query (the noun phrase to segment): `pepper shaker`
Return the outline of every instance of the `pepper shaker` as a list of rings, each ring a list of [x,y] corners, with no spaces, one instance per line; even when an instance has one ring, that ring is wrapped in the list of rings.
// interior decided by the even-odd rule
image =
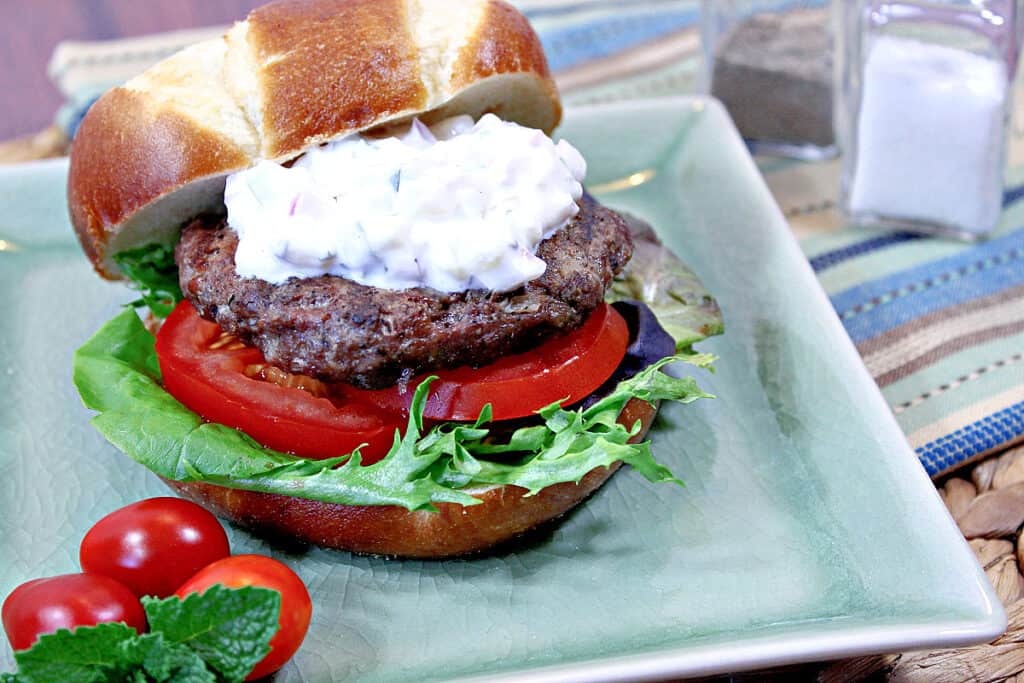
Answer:
[[[969,5],[963,2],[852,0],[836,4],[841,38],[837,119],[843,153],[841,203],[850,221],[858,225],[942,234],[974,240],[994,230],[1000,217],[1012,88],[1018,56],[1017,0],[973,0]]]
[[[705,65],[702,89],[722,101],[752,152],[804,159],[819,159],[834,156],[836,149],[833,122],[833,56],[828,3],[816,0],[781,3],[776,0],[702,0],[701,31]]]

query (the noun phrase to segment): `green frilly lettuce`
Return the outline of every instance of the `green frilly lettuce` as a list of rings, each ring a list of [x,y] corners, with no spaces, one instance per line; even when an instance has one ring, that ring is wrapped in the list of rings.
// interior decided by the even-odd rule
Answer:
[[[677,343],[677,352],[622,382],[608,395],[587,409],[568,410],[556,403],[539,410],[538,424],[492,435],[489,405],[474,423],[444,423],[425,430],[422,415],[431,380],[417,386],[405,434],[396,433],[391,451],[381,461],[364,467],[358,450],[325,460],[307,459],[267,449],[236,429],[205,421],[164,391],[153,340],[133,310],[126,310],[106,324],[74,354],[74,382],[86,407],[98,412],[92,424],[114,445],[161,477],[181,482],[198,481],[229,487],[352,505],[396,505],[412,510],[433,510],[436,503],[478,504],[465,489],[510,484],[527,489],[529,496],[556,483],[577,482],[593,468],[624,462],[653,482],[681,482],[653,458],[649,442],[629,443],[641,425],[623,426],[616,421],[625,404],[635,397],[653,404],[662,401],[685,403],[708,397],[691,377],[676,377],[663,372],[666,365],[677,362],[707,369],[715,358],[692,351],[692,343],[722,331],[721,312],[694,274],[657,242],[649,228],[633,223],[636,252],[626,272],[612,285],[612,299],[636,299],[648,304]],[[117,262],[144,297],[132,305],[145,305],[162,318],[180,297],[170,248],[154,245],[118,255]]]
[[[651,309],[664,329],[675,339],[678,350],[683,350],[708,337],[721,334],[724,329],[722,315],[716,301],[696,276],[684,263],[662,244],[649,226],[634,217],[626,215],[626,220],[630,225],[634,247],[634,255],[620,276],[616,277],[608,291],[607,301],[630,300],[642,301]]]
[[[462,489],[484,485],[513,484],[535,493],[552,484],[579,480],[592,469],[623,461],[654,482],[679,481],[652,457],[649,442],[628,444],[641,425],[622,426],[616,419],[628,400],[691,402],[707,396],[691,377],[677,378],[663,372],[664,365],[678,361],[701,367],[710,366],[713,356],[687,352],[662,360],[622,383],[607,396],[585,410],[566,410],[556,403],[539,410],[540,424],[521,428],[506,436],[492,439],[488,427],[490,412],[487,407],[475,423],[444,423],[425,430],[422,414],[430,383],[429,379],[416,388],[405,435],[396,434],[392,448],[382,461],[363,467],[359,451],[324,460],[305,459],[264,448],[240,431],[214,423],[207,423],[163,390],[152,337],[133,310],[126,310],[107,323],[74,354],[74,381],[86,406],[98,412],[91,422],[108,441],[160,476],[174,481],[201,481],[228,487],[279,494],[350,505],[397,505],[411,510],[432,509],[439,501],[471,505],[479,501]]]
[[[152,244],[117,253],[114,258],[123,275],[140,294],[140,298],[127,305],[133,307],[148,307],[156,318],[165,318],[182,298],[178,278],[178,270],[174,257],[174,247],[161,244]]]

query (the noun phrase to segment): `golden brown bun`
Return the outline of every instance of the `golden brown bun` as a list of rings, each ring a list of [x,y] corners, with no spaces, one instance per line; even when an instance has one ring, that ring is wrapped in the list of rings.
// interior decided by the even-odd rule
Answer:
[[[570,482],[547,487],[532,497],[524,497],[525,490],[514,486],[494,487],[476,495],[483,503],[468,507],[447,503],[438,504],[439,512],[412,512],[393,506],[347,506],[279,495],[225,488],[201,482],[166,482],[179,494],[236,523],[280,537],[293,538],[318,545],[361,553],[399,557],[439,559],[478,552],[520,535],[541,524],[565,514],[599,488],[620,467],[617,462],[613,467],[592,469],[578,484]],[[657,407],[633,398],[625,407],[618,420],[629,427],[640,419],[643,428],[633,441],[642,440],[653,421]]]
[[[199,214],[221,209],[225,176],[263,160],[286,161],[314,146],[357,132],[419,116],[429,122],[452,115],[488,113],[551,133],[561,118],[560,102],[539,42],[524,16],[502,0],[280,0],[258,8],[221,38],[187,48],[98,99],[84,118],[73,143],[68,184],[70,218],[88,257],[102,276],[116,279],[120,272],[111,257],[121,251],[153,242],[171,243],[183,223]]]

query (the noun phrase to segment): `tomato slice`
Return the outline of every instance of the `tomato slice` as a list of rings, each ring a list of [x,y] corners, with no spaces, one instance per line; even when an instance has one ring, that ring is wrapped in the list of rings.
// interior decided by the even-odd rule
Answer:
[[[544,406],[560,400],[570,404],[588,396],[610,377],[623,359],[629,343],[629,328],[620,314],[607,304],[600,304],[578,330],[549,340],[526,352],[507,356],[491,364],[478,368],[465,366],[449,370],[435,371],[409,381],[405,386],[370,392],[361,392],[363,397],[390,411],[408,411],[414,389],[425,376],[436,375],[423,415],[430,420],[475,420],[485,405],[491,404],[495,421],[529,416]]]
[[[165,388],[175,398],[207,420],[241,430],[266,447],[308,458],[327,458],[346,454],[362,444],[369,444],[361,451],[365,465],[384,457],[391,446],[396,428],[404,426],[403,416],[349,396],[318,397],[303,389],[279,385],[254,375],[253,369],[264,365],[265,361],[260,351],[223,334],[219,326],[200,317],[190,302],[182,301],[170,314],[157,334],[156,349]]]
[[[392,446],[395,428],[403,428],[415,388],[426,375],[390,389],[367,391],[343,383],[327,384],[307,378],[297,379],[267,365],[260,351],[222,333],[219,325],[202,319],[189,301],[179,303],[157,334],[156,348],[166,391],[207,420],[239,429],[269,448],[315,459],[345,454],[364,443],[363,462],[368,465],[382,458]],[[611,307],[602,303],[579,329],[549,340],[524,353],[510,355],[481,368],[463,367],[431,373],[440,378],[432,385],[424,416],[429,420],[476,420],[485,404],[491,404],[495,421],[525,417],[556,401],[572,403],[589,395],[610,377],[624,357],[630,339],[626,321]],[[264,367],[308,387],[287,386],[264,379]]]

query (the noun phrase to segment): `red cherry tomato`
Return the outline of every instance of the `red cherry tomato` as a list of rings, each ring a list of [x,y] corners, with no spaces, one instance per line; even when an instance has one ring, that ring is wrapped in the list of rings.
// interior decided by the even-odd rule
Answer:
[[[432,420],[476,420],[485,404],[491,404],[493,420],[503,420],[530,416],[538,410],[556,401],[573,403],[588,396],[610,377],[623,359],[629,343],[629,328],[620,314],[607,304],[600,304],[581,327],[567,334],[555,337],[526,352],[506,356],[493,363],[477,368],[467,366],[431,372],[409,381],[405,392],[398,387],[377,391],[361,391],[361,397],[391,411],[407,411],[411,403],[414,389],[424,377],[435,374],[438,378],[431,386],[424,412],[425,417]]]
[[[109,577],[89,574],[69,574],[26,582],[15,589],[5,600],[1,610],[4,629],[13,649],[20,650],[31,647],[39,635],[52,633],[62,628],[73,629],[79,626],[89,626],[109,622],[122,622],[141,633],[146,630],[146,618],[140,602],[126,586]]]
[[[97,522],[86,534],[80,546],[80,563],[84,572],[111,577],[126,585],[139,597],[149,595],[163,598],[173,594],[180,585],[205,566],[230,554],[227,536],[216,517],[195,503],[172,497],[159,497],[133,503],[109,514]]]
[[[221,330],[217,324],[202,319],[190,302],[182,301],[168,317],[157,334],[156,347],[165,389],[175,398],[207,420],[241,430],[266,447],[304,457],[321,458],[345,455],[361,444],[369,444],[362,452],[364,462],[373,462],[384,456],[391,446],[396,428],[402,427],[405,422],[401,415],[392,414],[352,397],[318,397],[300,388],[279,385],[247,374],[246,370],[266,364],[258,349],[220,338]]]
[[[183,598],[191,593],[201,593],[216,583],[233,588],[256,586],[273,589],[281,594],[279,629],[270,642],[271,650],[245,679],[249,681],[264,677],[280,669],[294,654],[302,643],[309,626],[312,609],[311,599],[304,583],[289,567],[274,559],[258,555],[237,555],[217,561],[201,570],[178,589],[175,594]]]

